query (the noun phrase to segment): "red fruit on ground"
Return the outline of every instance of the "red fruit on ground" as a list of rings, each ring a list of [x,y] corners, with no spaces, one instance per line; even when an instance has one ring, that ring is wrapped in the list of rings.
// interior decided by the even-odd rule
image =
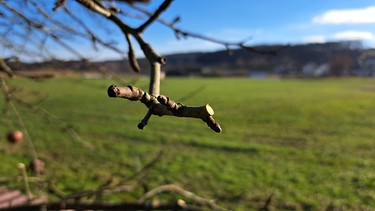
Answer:
[[[15,144],[21,142],[22,142],[23,138],[23,133],[21,131],[15,130],[17,131],[13,131],[9,133],[8,132],[7,139],[10,143],[11,143]]]

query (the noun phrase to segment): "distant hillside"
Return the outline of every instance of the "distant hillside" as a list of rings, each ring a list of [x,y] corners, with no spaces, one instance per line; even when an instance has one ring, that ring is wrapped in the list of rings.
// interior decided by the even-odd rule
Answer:
[[[254,72],[264,72],[268,74],[297,75],[312,73],[319,67],[326,67],[322,73],[329,75],[350,75],[362,68],[359,60],[368,49],[363,49],[360,42],[351,41],[345,42],[335,42],[319,44],[293,45],[271,45],[255,46],[254,48],[263,53],[258,53],[244,49],[238,49],[232,50],[230,54],[226,50],[207,53],[200,52],[166,55],[167,63],[163,68],[167,75],[181,76],[188,75],[246,76]],[[9,64],[19,70],[26,70],[30,71],[43,69],[64,70],[70,70],[82,72],[89,71],[105,71],[109,70],[113,72],[128,73],[133,73],[127,61],[109,61],[99,62],[77,61],[60,61],[54,60],[41,63],[26,64],[26,63]],[[144,59],[139,59],[143,74],[147,74],[149,70],[148,62]]]

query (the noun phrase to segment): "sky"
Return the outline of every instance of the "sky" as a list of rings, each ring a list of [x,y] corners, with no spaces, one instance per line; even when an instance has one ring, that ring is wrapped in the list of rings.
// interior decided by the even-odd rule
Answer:
[[[171,22],[178,15],[182,20],[175,25],[181,29],[223,41],[238,42],[246,40],[246,44],[251,46],[265,44],[286,44],[321,43],[329,41],[356,40],[363,40],[364,45],[368,47],[375,47],[375,0],[231,0],[174,0],[171,6],[160,17]],[[151,44],[159,54],[165,55],[175,53],[194,52],[192,51],[206,52],[220,50],[224,50],[225,46],[194,38],[176,39],[174,31],[159,23],[153,23],[144,33],[145,40]],[[85,53],[88,58],[95,60],[117,59],[122,57],[116,53],[108,50],[94,51],[89,44],[81,44],[73,39],[72,44]],[[107,20],[103,18],[99,22],[109,27],[103,32],[117,42],[119,47],[126,51],[127,47],[124,38],[119,30]],[[161,0],[151,0],[150,4],[146,5],[147,10],[154,11],[163,1]],[[141,22],[131,18],[124,18],[126,22],[133,26],[137,26]],[[68,6],[75,7],[80,6],[73,0],[68,0]],[[142,56],[140,50],[136,48],[137,55]],[[45,0],[46,3],[52,0]],[[66,52],[66,57],[70,56]]]
[[[181,16],[181,21],[175,25],[182,29],[221,40],[234,42],[246,40],[248,45],[271,44],[296,44],[346,40],[362,40],[366,46],[375,47],[375,0],[258,0],[203,0],[199,1],[175,0],[170,7],[161,17],[167,20],[172,20],[177,16]],[[225,46],[193,38],[177,40],[172,30],[160,24],[156,23],[145,32],[145,37],[155,48],[159,52],[165,54],[179,52],[223,50]],[[155,0],[148,8],[155,9],[160,2]]]
[[[247,44],[282,43],[294,43],[317,42],[333,41],[351,39],[362,39],[368,43],[374,45],[375,43],[375,0],[369,0],[262,0],[242,0],[230,1],[226,0],[208,1],[194,1],[194,4],[187,0],[176,0],[167,13],[168,16],[179,15],[183,18],[178,26],[189,31],[193,31],[222,40],[237,41],[251,38]],[[190,39],[186,41],[177,42],[167,29],[162,29],[156,38],[164,40],[163,45],[159,46],[165,51],[182,50],[212,48],[221,47],[212,44]]]

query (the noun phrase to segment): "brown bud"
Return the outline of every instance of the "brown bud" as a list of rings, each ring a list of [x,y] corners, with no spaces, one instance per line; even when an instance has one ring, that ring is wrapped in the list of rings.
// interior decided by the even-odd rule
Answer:
[[[177,105],[174,101],[167,97],[163,95],[161,95],[157,97],[157,99],[162,105],[166,106],[168,110],[178,110],[178,103]]]

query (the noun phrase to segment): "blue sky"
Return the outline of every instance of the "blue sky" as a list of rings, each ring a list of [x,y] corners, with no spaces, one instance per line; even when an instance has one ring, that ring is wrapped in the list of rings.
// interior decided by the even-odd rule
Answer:
[[[183,29],[222,40],[233,41],[250,40],[246,43],[250,45],[267,44],[296,44],[312,42],[321,42],[354,39],[362,39],[367,46],[375,47],[375,0],[259,0],[237,0],[233,1],[223,0],[203,0],[199,1],[175,0],[171,6],[162,16],[165,20],[171,20],[178,15],[183,19],[176,25]],[[177,40],[171,30],[160,24],[155,24],[145,33],[145,37],[158,51],[164,54],[178,52],[222,50],[223,46],[193,38]],[[152,4],[147,6],[151,9],[155,9],[160,2],[154,0]]]
[[[320,42],[333,40],[363,38],[369,42],[373,42],[375,30],[375,1],[371,0],[286,0],[282,1],[278,0],[264,0],[260,1],[246,0],[226,1],[222,0],[214,1],[194,1],[194,4],[186,0],[176,0],[167,13],[167,17],[179,14],[182,18],[182,22],[177,25],[187,30],[199,32],[205,35],[220,39],[233,41],[240,40],[250,37],[249,44],[270,43],[301,43],[311,41],[316,41]],[[171,35],[167,29],[160,29],[159,39],[165,40],[165,43],[175,43],[173,34]],[[206,45],[188,41],[177,46],[182,50],[185,44],[185,49],[194,48],[198,49]],[[371,17],[366,17],[366,10],[370,9],[374,10],[369,12]],[[207,47],[214,48],[214,45],[206,44]]]
[[[365,45],[375,48],[375,0],[231,0],[175,0],[166,12],[162,14],[161,18],[171,21],[177,16],[181,16],[181,21],[176,26],[187,31],[197,33],[220,40],[233,42],[247,39],[247,45],[272,44],[297,44],[313,42],[320,42],[359,39],[363,40]],[[199,51],[204,52],[225,49],[224,46],[193,38],[177,40],[172,30],[159,23],[155,23],[143,33],[145,38],[161,55],[183,52]],[[94,17],[94,25],[107,27],[100,33],[117,42],[119,47],[127,51],[125,40],[120,31],[108,21],[97,15],[89,15],[82,15],[83,20]],[[79,40],[71,39],[72,44],[91,59],[97,60],[122,58],[118,54],[107,50],[95,52],[88,43],[84,44]],[[152,12],[164,1],[161,0],[153,0],[145,7]],[[67,0],[67,6],[78,11],[80,6],[73,0]],[[124,18],[130,25],[137,26],[140,22],[131,18]],[[52,0],[42,0],[49,8],[53,7]],[[61,10],[53,14],[57,18],[62,14]],[[69,54],[65,52],[58,53],[68,58]],[[137,49],[137,55],[142,56],[141,52]],[[56,45],[51,44],[54,48]]]

